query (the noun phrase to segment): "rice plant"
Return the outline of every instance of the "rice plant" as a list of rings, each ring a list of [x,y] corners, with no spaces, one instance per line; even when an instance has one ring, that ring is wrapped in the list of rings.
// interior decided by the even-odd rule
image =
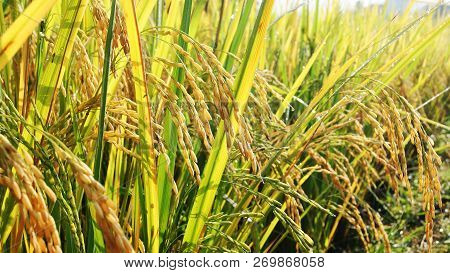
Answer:
[[[449,251],[449,174],[449,28],[448,3],[439,3],[425,11],[415,8],[415,0],[402,12],[391,12],[388,1],[383,5],[345,9],[339,1],[253,0],[4,0],[0,8],[0,246],[2,252],[354,252]]]

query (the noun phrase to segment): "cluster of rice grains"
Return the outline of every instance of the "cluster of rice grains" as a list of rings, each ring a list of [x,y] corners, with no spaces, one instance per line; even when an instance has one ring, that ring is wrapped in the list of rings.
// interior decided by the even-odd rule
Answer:
[[[94,35],[97,44],[99,63],[99,68],[103,67],[104,57],[104,49],[106,44],[106,40],[107,30],[109,23],[108,15],[102,2],[98,0],[90,1],[90,8],[95,22]],[[123,16],[120,9],[116,9],[114,24],[114,32],[112,44],[112,52],[120,47],[124,53],[129,53],[129,46],[128,42],[126,29]],[[95,71],[99,71],[100,76],[102,72],[100,68]],[[114,67],[112,67],[112,72],[114,72]]]
[[[384,131],[387,137],[387,141],[390,145],[383,147],[391,153],[389,164],[394,168],[384,168],[390,179],[390,183],[397,195],[398,181],[407,189],[412,200],[412,192],[407,170],[407,159],[405,155],[405,147],[408,142],[404,135],[408,137],[410,141],[414,146],[417,154],[418,170],[416,174],[419,190],[422,194],[423,199],[422,202],[425,214],[427,248],[431,252],[432,245],[433,223],[435,215],[435,201],[442,207],[441,193],[441,186],[438,175],[437,169],[442,163],[440,158],[433,149],[434,143],[431,137],[427,135],[420,120],[420,115],[408,102],[405,98],[393,92],[382,89],[377,101],[380,105],[375,108],[380,111],[376,114],[383,119]],[[405,110],[401,114],[394,100],[396,100],[398,105]],[[393,175],[397,175],[398,179],[394,179]]]
[[[243,156],[251,161],[255,170],[257,166],[257,162],[251,148],[252,137],[250,135],[248,126],[239,112],[234,101],[232,90],[234,79],[232,75],[224,69],[211,47],[197,42],[187,35],[178,31],[167,28],[150,28],[144,33],[156,36],[160,39],[164,39],[164,43],[169,43],[174,51],[177,61],[183,58],[184,62],[171,61],[165,58],[155,57],[148,58],[149,65],[162,65],[163,79],[148,71],[147,78],[149,83],[157,92],[158,98],[154,99],[159,102],[155,116],[156,129],[161,131],[162,127],[157,124],[162,124],[165,111],[168,110],[172,116],[172,120],[176,126],[179,148],[190,173],[199,183],[200,180],[200,171],[197,165],[197,158],[193,148],[191,135],[188,129],[189,122],[193,127],[197,136],[201,139],[206,151],[210,150],[214,138],[211,127],[210,122],[222,120],[224,124],[228,148],[232,146],[232,139],[237,135],[236,143]],[[175,67],[183,70],[185,77],[185,83],[180,83],[174,78],[172,72]],[[179,38],[183,39],[193,51],[189,52],[178,45]],[[232,114],[238,123],[239,135],[234,130],[232,124]],[[180,90],[180,95],[175,94],[174,89]],[[184,112],[188,113],[189,121],[185,117]],[[212,115],[217,115],[221,118],[213,118]],[[160,147],[165,147],[161,142]],[[169,85],[172,84],[174,88]]]
[[[338,104],[352,104],[356,112],[338,114],[333,112],[332,118],[325,118],[330,112],[316,114],[322,118],[324,123],[318,128],[313,137],[307,145],[307,155],[320,166],[322,174],[330,178],[335,188],[339,190],[344,201],[342,205],[333,206],[354,226],[367,251],[371,240],[368,235],[367,228],[360,211],[364,211],[377,240],[382,239],[385,245],[385,250],[390,252],[390,245],[379,214],[371,209],[362,198],[358,198],[358,192],[364,192],[365,187],[375,188],[383,173],[376,171],[377,166],[381,166],[388,181],[397,196],[399,192],[399,186],[404,187],[412,199],[412,190],[407,171],[407,160],[405,152],[409,139],[417,153],[418,169],[417,173],[418,187],[423,196],[423,208],[426,213],[425,217],[427,248],[431,251],[433,221],[435,214],[435,200],[442,207],[440,193],[441,187],[436,168],[442,163],[433,148],[433,141],[426,133],[420,120],[420,116],[406,100],[393,91],[389,92],[383,89],[377,95],[371,90],[345,91],[344,96]],[[370,124],[373,130],[365,131],[362,124]],[[345,148],[346,154],[341,153],[338,147]],[[320,151],[325,151],[325,156],[320,155]],[[367,183],[363,188],[362,183]]]
[[[75,80],[76,86],[80,86],[80,100],[85,101],[90,98],[93,97],[96,92],[99,85],[96,73],[97,69],[95,69],[91,61],[84,45],[80,38],[76,37],[74,45],[74,50],[78,57],[75,61],[75,66],[74,73],[76,74],[74,78]]]
[[[69,163],[71,167],[77,182],[83,189],[87,197],[91,202],[95,209],[95,215],[97,223],[102,231],[105,242],[106,248],[108,252],[133,252],[133,249],[127,237],[125,236],[117,216],[117,209],[113,202],[106,196],[105,188],[97,181],[93,178],[93,174],[90,168],[80,160],[69,153],[55,146],[57,155],[60,159]]]
[[[18,203],[21,220],[19,225],[25,224],[25,228],[28,234],[32,252],[61,252],[61,244],[59,234],[54,220],[48,210],[48,206],[44,194],[54,203],[56,200],[56,194],[45,184],[43,176],[39,169],[35,166],[32,158],[27,152],[23,152],[21,156],[17,151],[3,135],[0,135],[0,185],[7,187]]]
[[[102,231],[105,242],[107,252],[133,252],[133,249],[127,237],[125,236],[121,226],[117,217],[117,209],[113,202],[106,196],[106,190],[93,176],[92,171],[89,167],[76,157],[60,148],[55,146],[57,156],[60,160],[68,162],[71,167],[75,177],[75,179],[83,189],[87,197],[91,202],[95,209],[95,216],[97,223]]]
[[[419,119],[419,114],[415,112],[413,107],[405,100],[402,101],[411,112],[406,114],[406,125],[410,133],[410,137],[411,143],[415,145],[417,154],[418,169],[417,174],[419,189],[422,193],[423,199],[423,208],[426,212],[426,236],[428,248],[431,251],[433,240],[433,221],[435,217],[435,200],[437,200],[440,208],[442,208],[441,187],[437,169],[442,163],[440,157],[438,156],[433,148],[434,143],[430,136],[427,135]]]

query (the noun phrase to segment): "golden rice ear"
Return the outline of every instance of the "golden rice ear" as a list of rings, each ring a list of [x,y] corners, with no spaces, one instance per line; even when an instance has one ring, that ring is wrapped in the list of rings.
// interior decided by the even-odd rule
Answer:
[[[54,203],[56,199],[55,194],[46,184],[43,180],[43,176],[39,169],[35,166],[31,157],[27,152],[24,152],[22,157],[10,143],[7,138],[0,134],[0,168],[5,170],[5,174],[0,174],[0,185],[8,188],[11,192],[13,197],[19,205],[19,211],[25,222],[25,228],[30,237],[31,250],[37,252],[62,252],[59,233],[54,220],[49,211],[42,193],[43,190]]]
[[[96,221],[100,228],[106,245],[106,250],[109,252],[117,252],[130,253],[134,252],[130,242],[124,233],[117,217],[117,209],[114,204],[106,195],[106,190],[99,182],[94,179],[92,171],[90,168],[77,158],[61,149],[57,148],[57,154],[60,159],[69,163],[74,174],[76,180],[83,189],[87,197],[93,204]]]

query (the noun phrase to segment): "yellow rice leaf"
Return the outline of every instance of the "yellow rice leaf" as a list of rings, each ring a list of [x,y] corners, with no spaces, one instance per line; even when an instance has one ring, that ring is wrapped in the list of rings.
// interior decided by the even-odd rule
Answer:
[[[2,69],[13,57],[28,38],[36,27],[37,27],[42,19],[46,16],[57,0],[34,0],[5,32],[0,39],[0,69]]]
[[[147,88],[145,81],[145,70],[137,16],[134,4],[134,1],[125,0],[121,0],[121,5],[123,9],[127,30],[130,47],[130,61],[132,65],[132,71],[136,97],[137,108],[139,119],[139,125],[138,123],[140,141],[139,148],[140,155],[142,156],[143,170],[143,180],[146,209],[148,214],[147,223],[147,233],[149,240],[148,250],[154,252],[159,252],[159,220],[158,197],[158,188],[156,176],[156,167],[155,152],[153,146],[153,139],[152,116],[150,101]]]
[[[289,104],[292,100],[293,97],[303,82],[310,70],[315,61],[322,49],[326,42],[328,36],[327,35],[322,43],[315,51],[304,68],[299,76],[294,83],[289,92],[284,99],[276,113],[277,118],[280,118],[281,116],[284,112]]]

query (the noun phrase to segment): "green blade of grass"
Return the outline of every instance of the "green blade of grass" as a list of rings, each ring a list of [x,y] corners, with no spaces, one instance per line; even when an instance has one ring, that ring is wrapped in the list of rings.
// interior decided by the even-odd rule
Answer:
[[[177,151],[177,131],[175,125],[172,120],[172,116],[170,112],[167,112],[164,119],[164,134],[163,136],[164,140],[167,145],[168,155],[171,162],[166,162],[166,158],[162,156],[158,158],[158,170],[157,174],[160,212],[160,236],[163,240],[167,227],[167,222],[169,218],[172,195],[172,184],[171,180],[174,175],[175,162]],[[192,5],[192,0],[186,0],[183,10],[183,15],[180,30],[185,33],[189,34],[189,30]],[[184,81],[184,70],[178,67],[174,72],[174,79],[181,83]],[[187,44],[180,36],[178,43],[184,50],[187,50]],[[183,94],[177,87],[175,92],[179,99]],[[172,172],[169,175],[166,171]],[[182,62],[184,57],[180,57]]]
[[[103,184],[103,176],[101,175],[103,151],[104,133],[105,124],[106,108],[106,104],[108,85],[110,68],[112,40],[114,32],[114,23],[116,7],[116,0],[112,0],[111,5],[111,10],[108,27],[106,40],[104,62],[102,78],[101,94],[100,105],[100,112],[98,124],[98,132],[96,146],[95,151],[94,168],[93,173],[96,180]],[[94,245],[98,245],[102,246],[104,243],[100,235],[99,229],[91,221],[90,226],[93,231],[89,233],[94,238],[89,238],[89,241],[94,241]],[[94,209],[90,207],[90,213],[95,213]]]
[[[100,109],[98,124],[99,127],[97,139],[95,152],[94,171],[94,178],[102,184],[101,173],[101,168],[103,149],[103,142],[105,122],[106,110],[106,104],[108,85],[110,68],[112,40],[114,32],[114,24],[116,5],[116,0],[112,0],[111,5],[111,10],[109,23],[106,40],[104,62],[102,78]]]
[[[231,53],[236,54],[243,37],[246,24],[247,24],[254,2],[254,0],[246,0],[243,7],[239,20],[236,31],[231,41],[231,36],[228,36],[225,42],[223,51]],[[224,58],[226,56],[224,63],[224,67],[228,72],[233,68],[234,58],[229,55],[225,55],[225,53],[223,53]]]
[[[327,35],[321,45],[317,48],[303,69],[301,73],[294,83],[289,92],[284,99],[276,113],[276,118],[280,118],[292,100],[292,99],[302,84],[304,80],[309,72],[311,68],[326,42],[328,36]]]
[[[225,137],[223,121],[222,121],[215,138],[213,146],[205,168],[202,177],[201,183],[192,209],[190,213],[188,222],[183,240],[186,245],[186,250],[191,251],[196,248],[203,228],[212,206],[216,194],[217,188],[220,182],[228,160],[229,154]],[[274,2],[273,0],[265,0],[262,4],[252,33],[246,54],[241,66],[233,87],[236,94],[236,100],[239,112],[242,113],[246,106],[262,47],[262,46],[271,15]],[[237,130],[237,124],[236,117],[232,116],[232,126]]]

